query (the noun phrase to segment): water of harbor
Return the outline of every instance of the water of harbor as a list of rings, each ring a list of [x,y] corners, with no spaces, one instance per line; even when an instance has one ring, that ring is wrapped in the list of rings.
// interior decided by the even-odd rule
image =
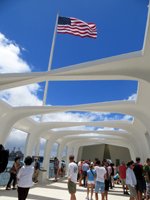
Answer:
[[[9,161],[6,169],[3,173],[0,173],[0,186],[6,186],[8,182],[10,175],[9,171],[12,166],[14,162],[15,161]],[[53,178],[54,176],[54,166],[53,162],[50,162],[49,165],[49,178]],[[42,163],[40,163],[40,166],[42,166]]]

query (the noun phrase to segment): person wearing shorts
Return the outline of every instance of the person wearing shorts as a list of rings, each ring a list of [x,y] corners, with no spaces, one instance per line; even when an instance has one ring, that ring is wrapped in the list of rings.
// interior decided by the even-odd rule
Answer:
[[[74,193],[72,194],[76,193],[76,183],[75,183],[71,181],[69,181],[68,184],[68,190],[70,194]]]
[[[101,193],[101,200],[104,200],[105,192],[105,182],[106,170],[103,166],[102,167],[100,162],[99,159],[96,163],[95,169],[96,171],[96,176],[95,191],[95,200],[98,200],[98,194],[100,190]]]
[[[137,199],[137,195],[136,188],[135,189],[137,182],[136,177],[133,171],[134,165],[135,165],[133,161],[131,161],[127,163],[127,168],[128,166],[126,173],[126,183],[129,189],[130,193],[130,200],[134,200]]]
[[[70,194],[70,200],[76,200],[76,195],[75,197],[76,189],[77,178],[78,172],[78,167],[77,165],[74,161],[74,157],[75,156],[71,155],[69,157],[70,164],[69,162],[68,169],[68,190]]]
[[[128,185],[128,186],[130,193],[130,199],[136,199],[137,195],[137,194],[136,190],[134,186]]]
[[[92,199],[93,195],[93,191],[95,184],[95,178],[96,172],[94,168],[94,163],[92,162],[91,161],[89,170],[87,170],[87,197],[85,198],[89,200],[89,192],[90,194],[90,200],[93,200]]]
[[[119,174],[122,186],[123,190],[123,194],[128,194],[128,189],[126,183],[126,171],[127,169],[126,165],[124,161],[122,161],[121,165],[119,167]]]

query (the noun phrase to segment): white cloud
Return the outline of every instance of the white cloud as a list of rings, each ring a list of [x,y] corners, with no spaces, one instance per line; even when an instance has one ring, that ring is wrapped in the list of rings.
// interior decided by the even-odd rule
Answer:
[[[131,121],[132,120],[132,116],[128,115],[114,113],[100,112],[68,112],[64,113],[60,112],[61,113],[57,112],[57,113],[44,114],[42,120],[44,122],[78,122],[83,122],[100,121],[117,120],[127,120]],[[32,116],[32,117],[34,120],[39,122],[41,119],[41,117],[39,116]]]
[[[82,122],[93,121],[94,119],[93,115],[88,113],[79,113],[81,112],[75,113],[68,112],[66,113],[57,113],[47,114],[43,116],[43,120],[44,122],[48,121],[55,122],[53,121],[69,122]]]
[[[122,120],[126,120],[131,121],[135,118],[130,115],[124,115],[124,116]]]
[[[10,73],[15,72],[19,73],[24,72],[30,72],[31,70],[30,66],[28,65],[26,61],[21,58],[21,48],[14,42],[5,37],[5,35],[1,33],[0,34],[0,73]],[[15,106],[19,106],[36,105],[40,105],[43,103],[42,102],[38,97],[37,93],[40,88],[40,85],[36,83],[35,84],[19,87],[14,88],[7,90],[1,91],[0,94],[0,99],[1,99],[5,101],[11,105]]]
[[[129,101],[136,101],[137,97],[137,94],[135,93],[130,96],[128,98]]]
[[[27,106],[42,105],[42,101],[38,98],[37,93],[38,89],[40,88],[38,84],[34,84],[32,85],[25,86],[9,89],[10,90],[5,90],[0,92],[0,98],[8,103],[13,106]]]
[[[21,72],[27,72],[31,71],[30,67],[29,66],[21,57],[21,50],[19,46],[14,42],[8,39],[1,33],[0,34],[0,73],[4,73]]]

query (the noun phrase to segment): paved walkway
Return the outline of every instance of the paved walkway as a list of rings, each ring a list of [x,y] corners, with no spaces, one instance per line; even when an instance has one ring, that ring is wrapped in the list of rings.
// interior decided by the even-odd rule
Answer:
[[[68,195],[66,180],[62,180],[58,182],[52,182],[52,179],[45,184],[41,185],[42,184],[37,184],[32,188],[30,190],[27,200],[69,200],[69,193]],[[120,185],[116,185],[116,186],[114,189],[110,190],[108,197],[108,200],[129,200],[129,196],[124,196],[122,193],[121,187]],[[4,187],[0,187],[0,200],[17,200],[17,191],[15,190],[6,191]],[[77,200],[85,200],[86,194],[86,188],[81,187],[77,186],[77,192],[76,194]],[[94,197],[93,199],[95,199]]]

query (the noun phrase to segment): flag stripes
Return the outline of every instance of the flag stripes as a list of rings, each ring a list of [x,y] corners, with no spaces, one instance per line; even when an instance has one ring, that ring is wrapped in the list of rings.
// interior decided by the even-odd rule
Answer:
[[[57,32],[60,33],[67,34],[65,33],[76,35],[74,36],[86,37],[95,38],[97,37],[96,24],[92,23],[88,23],[83,21],[76,18],[71,18],[73,17],[68,18],[64,17],[59,17],[58,22],[57,28]]]

